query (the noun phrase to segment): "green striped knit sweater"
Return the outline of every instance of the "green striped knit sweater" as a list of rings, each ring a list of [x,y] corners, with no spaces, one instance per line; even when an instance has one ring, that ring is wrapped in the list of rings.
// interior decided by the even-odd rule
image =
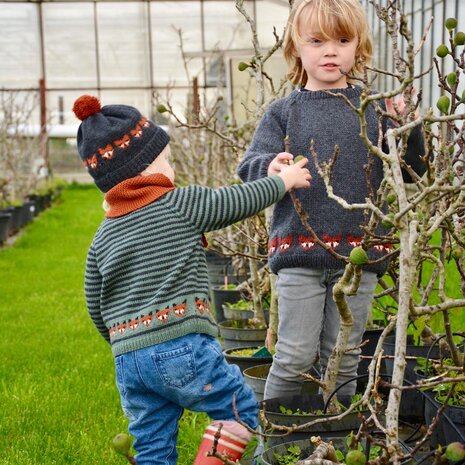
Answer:
[[[250,183],[225,187],[216,190],[198,186],[174,188],[154,199],[146,194],[149,187],[155,191],[162,185],[166,186],[169,180],[162,175],[132,178],[140,185],[129,194],[118,184],[107,195],[117,188],[120,192],[112,197],[123,206],[121,215],[104,220],[97,231],[88,252],[85,277],[86,302],[90,316],[100,333],[111,344],[113,356],[156,344],[191,333],[202,333],[218,336],[217,326],[210,312],[208,297],[208,277],[205,253],[202,242],[202,233],[219,229],[259,212],[283,197],[285,190],[283,181],[277,176],[266,178]]]

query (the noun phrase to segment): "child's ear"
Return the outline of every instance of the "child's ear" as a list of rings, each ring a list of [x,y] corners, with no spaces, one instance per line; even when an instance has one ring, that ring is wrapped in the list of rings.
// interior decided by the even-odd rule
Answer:
[[[295,48],[297,47],[293,47],[292,50],[292,52],[291,52],[294,57],[299,58],[300,58],[300,55],[299,51]]]

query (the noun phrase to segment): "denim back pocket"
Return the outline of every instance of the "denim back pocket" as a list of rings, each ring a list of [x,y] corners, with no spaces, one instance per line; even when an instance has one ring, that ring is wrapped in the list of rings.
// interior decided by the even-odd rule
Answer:
[[[165,385],[177,388],[182,388],[196,378],[196,371],[195,360],[192,347],[190,344],[173,350],[155,354],[151,354],[156,368],[162,380]]]

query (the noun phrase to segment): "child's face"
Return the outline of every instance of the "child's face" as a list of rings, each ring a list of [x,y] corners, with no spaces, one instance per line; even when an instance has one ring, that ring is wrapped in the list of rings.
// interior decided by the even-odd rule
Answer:
[[[169,145],[167,145],[164,149],[150,165],[143,171],[141,173],[142,176],[146,176],[151,175],[156,173],[160,173],[164,175],[173,182],[175,178],[175,174],[173,169],[168,160],[171,153]]]
[[[296,44],[296,56],[300,57],[303,67],[307,73],[308,79],[305,88],[309,90],[317,90],[341,88],[347,87],[347,76],[341,73],[341,70],[347,73],[351,70],[354,64],[358,42],[357,38],[338,37],[328,38],[317,30],[313,30],[308,26],[299,23],[299,28],[302,39],[301,43]]]

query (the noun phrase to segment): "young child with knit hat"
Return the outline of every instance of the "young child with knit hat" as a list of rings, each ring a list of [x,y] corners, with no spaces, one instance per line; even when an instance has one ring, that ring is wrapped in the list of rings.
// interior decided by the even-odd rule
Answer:
[[[278,174],[254,182],[215,189],[197,186],[179,187],[174,186],[175,174],[169,162],[169,135],[133,107],[122,105],[102,106],[94,96],[80,96],[72,109],[81,122],[77,135],[78,154],[98,187],[104,193],[108,209],[88,251],[85,276],[85,296],[90,317],[103,338],[109,343],[115,360],[116,378],[123,410],[129,421],[129,431],[135,439],[136,460],[138,465],[175,465],[178,457],[176,446],[179,420],[184,409],[206,413],[214,420],[206,432],[194,465],[216,465],[222,463],[219,459],[205,456],[219,423],[223,424],[218,449],[238,460],[252,435],[247,428],[236,421],[235,408],[240,419],[252,429],[257,427],[258,404],[251,389],[245,383],[238,367],[227,363],[217,339],[218,328],[210,312],[208,280],[203,233],[222,228],[259,212],[280,199],[292,188],[309,187],[310,175],[305,167],[306,159],[284,169]]]

